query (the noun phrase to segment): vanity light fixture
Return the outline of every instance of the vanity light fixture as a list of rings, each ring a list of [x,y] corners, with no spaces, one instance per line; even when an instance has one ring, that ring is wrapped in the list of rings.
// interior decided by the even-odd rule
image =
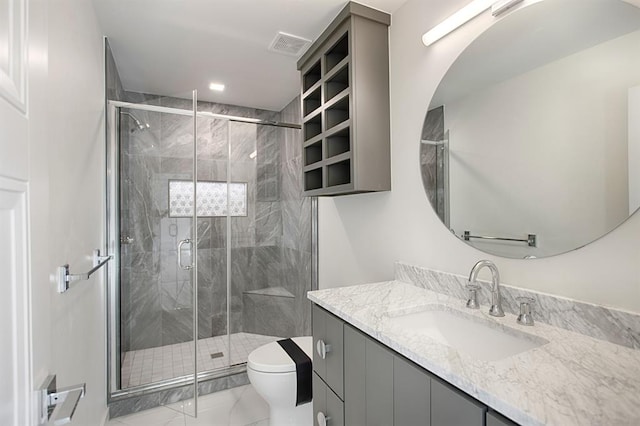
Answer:
[[[225,85],[224,84],[216,83],[210,83],[209,88],[210,90],[215,91],[221,92],[224,91],[225,87]]]
[[[422,40],[425,45],[429,46],[456,29],[490,8],[494,17],[499,15],[524,0],[475,0],[470,3],[437,25],[422,36]]]

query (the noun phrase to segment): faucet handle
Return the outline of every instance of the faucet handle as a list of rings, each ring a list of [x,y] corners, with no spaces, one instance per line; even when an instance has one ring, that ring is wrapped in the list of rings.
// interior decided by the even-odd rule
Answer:
[[[516,301],[520,304],[520,310],[519,314],[517,318],[517,323],[527,326],[534,326],[534,321],[531,306],[535,303],[535,299],[528,297],[522,296],[520,297],[516,297]]]
[[[477,293],[480,288],[480,286],[476,284],[472,284],[470,283],[466,285],[466,289],[468,290],[468,299],[466,305],[467,308],[472,309],[479,309],[479,304],[477,298]]]

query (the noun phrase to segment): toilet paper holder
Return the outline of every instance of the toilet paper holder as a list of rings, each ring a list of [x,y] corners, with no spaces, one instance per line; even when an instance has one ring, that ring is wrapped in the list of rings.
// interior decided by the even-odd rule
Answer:
[[[56,426],[70,423],[74,414],[79,401],[85,395],[86,387],[85,383],[62,388],[57,388],[56,375],[49,375],[45,380],[39,391],[41,394],[41,400],[40,423],[50,422]]]

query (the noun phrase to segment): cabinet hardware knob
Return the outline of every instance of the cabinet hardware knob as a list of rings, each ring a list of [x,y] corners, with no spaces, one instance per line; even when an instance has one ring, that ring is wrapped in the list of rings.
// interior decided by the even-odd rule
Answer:
[[[327,359],[326,358],[327,353],[331,352],[332,348],[331,344],[327,344],[322,340],[318,340],[316,347],[318,355],[323,359]]]
[[[325,414],[321,412],[318,412],[317,416],[317,420],[318,426],[327,426],[329,421],[330,421],[331,417],[327,416],[325,416]]]

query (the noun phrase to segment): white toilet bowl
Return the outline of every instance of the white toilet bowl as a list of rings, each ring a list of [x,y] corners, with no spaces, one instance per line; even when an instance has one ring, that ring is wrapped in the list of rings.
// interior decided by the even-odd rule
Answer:
[[[270,426],[311,426],[313,422],[313,410],[311,401],[296,407],[296,400],[297,384],[295,363],[276,341],[258,348],[249,354],[247,364],[247,371],[249,379],[258,394],[262,396],[270,407]],[[307,336],[291,338],[301,348],[312,359],[312,336]]]

